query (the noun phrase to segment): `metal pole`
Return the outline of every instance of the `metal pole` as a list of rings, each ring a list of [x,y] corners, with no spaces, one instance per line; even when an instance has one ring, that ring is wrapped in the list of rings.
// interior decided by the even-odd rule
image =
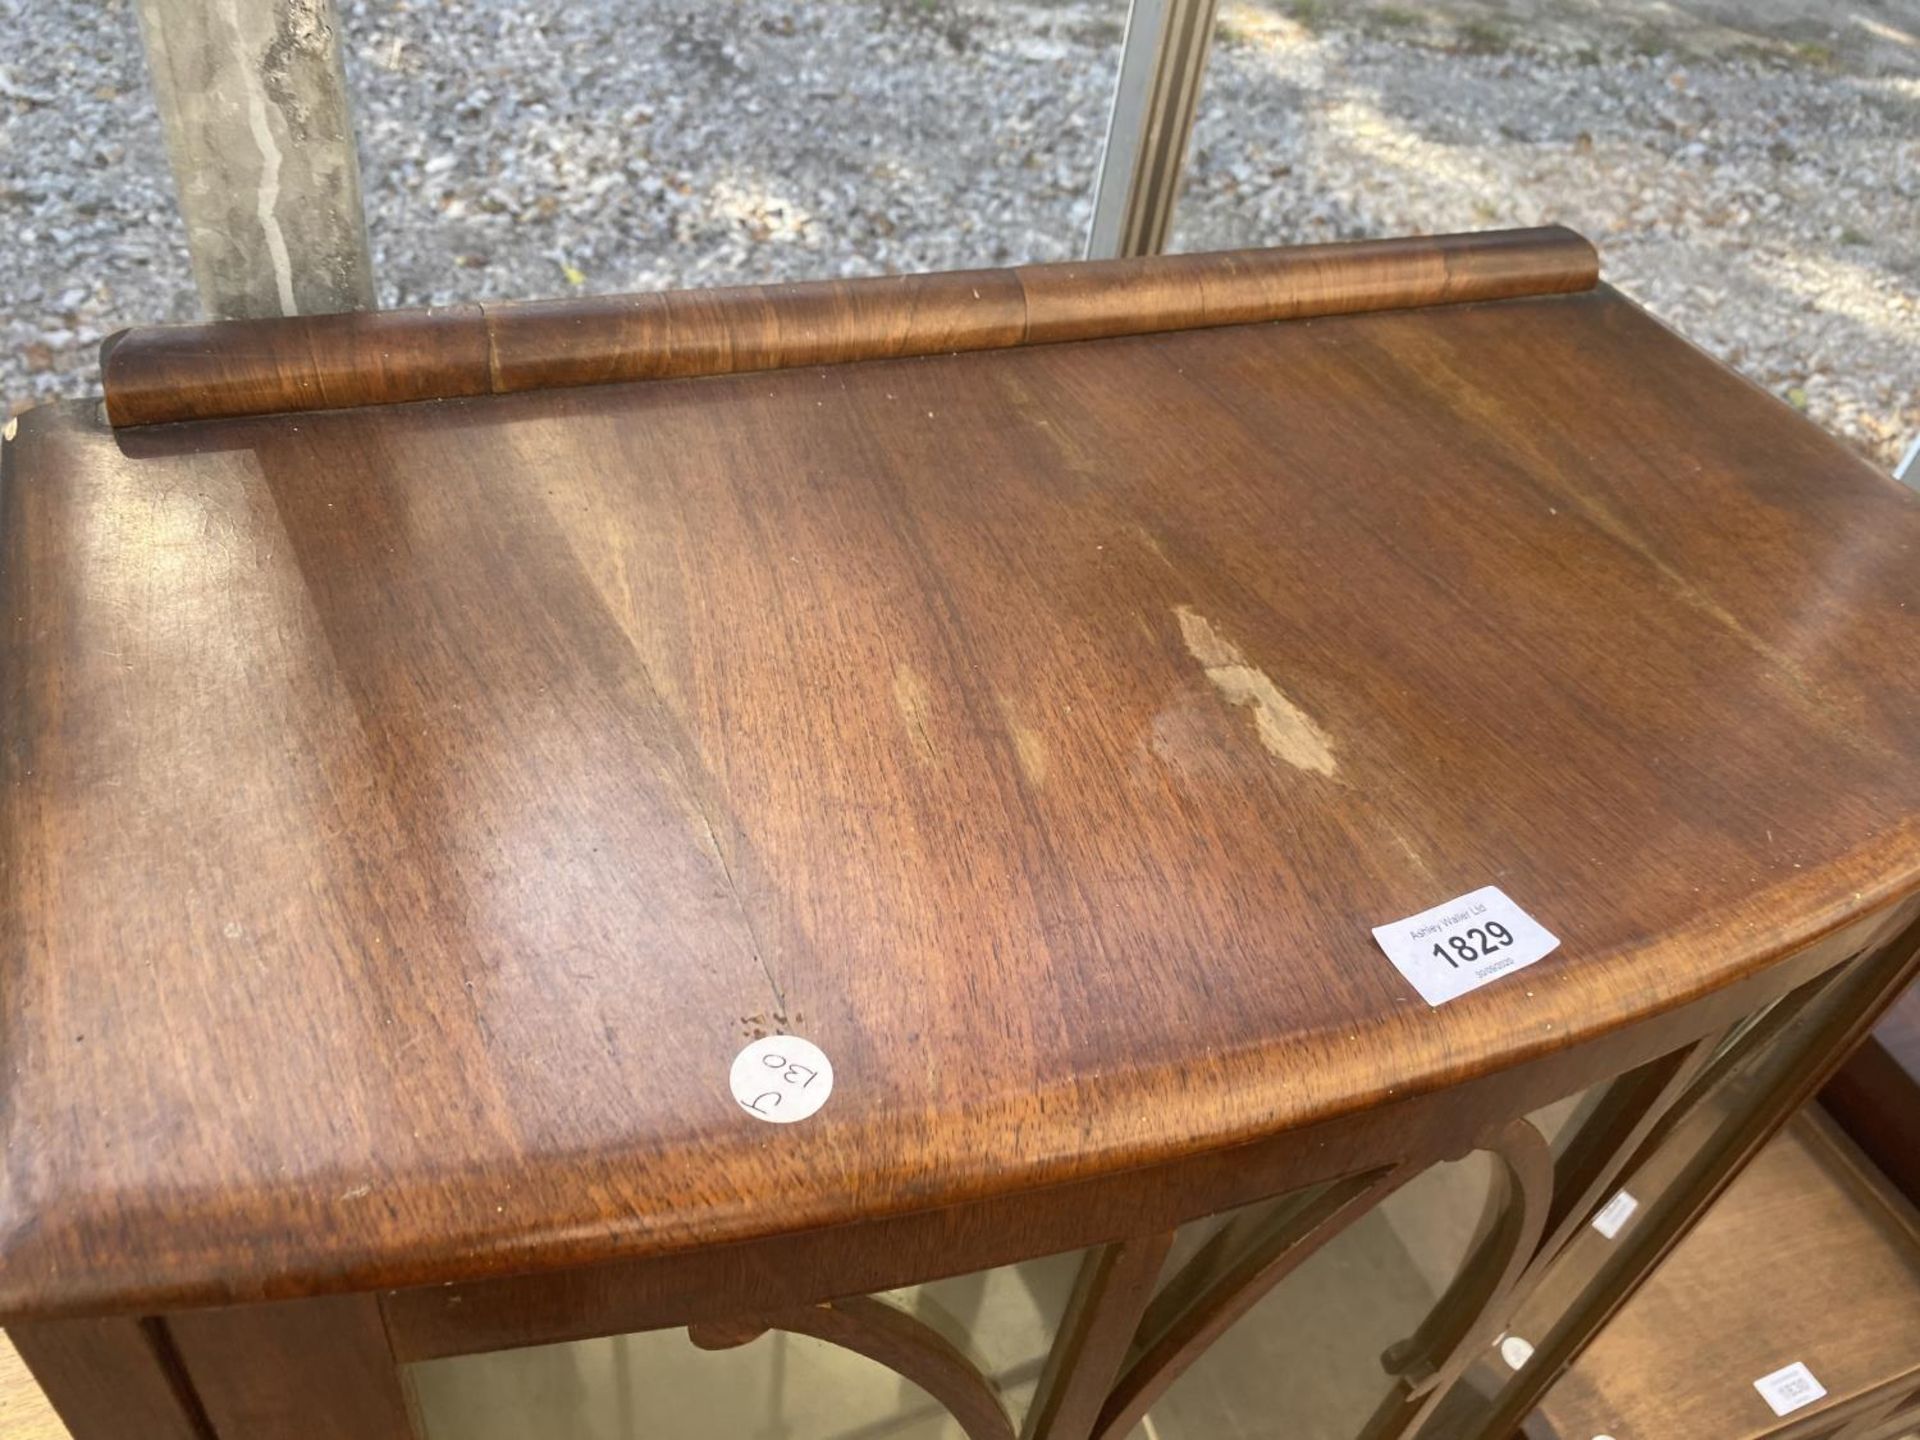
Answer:
[[[1131,0],[1108,135],[1101,164],[1087,246],[1088,258],[1161,254],[1168,237],[1208,52],[1212,44],[1218,0]]]
[[[351,117],[331,0],[136,0],[187,233],[202,309],[213,318],[257,317],[371,308],[374,298]]]

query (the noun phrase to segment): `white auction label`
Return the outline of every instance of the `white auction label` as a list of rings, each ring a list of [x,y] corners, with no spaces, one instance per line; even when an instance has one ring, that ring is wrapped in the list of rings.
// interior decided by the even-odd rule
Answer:
[[[777,1035],[755,1040],[737,1054],[730,1070],[730,1089],[741,1107],[763,1121],[785,1124],[803,1120],[818,1112],[831,1094],[834,1076],[830,1060],[815,1044],[796,1036]]]
[[[1490,885],[1405,919],[1373,928],[1372,933],[1387,957],[1431,1007],[1439,1005],[1530,964],[1554,950],[1560,942],[1499,889]]]
[[[1616,1193],[1595,1215],[1591,1223],[1592,1227],[1608,1239],[1616,1238],[1624,1225],[1638,1207],[1638,1201],[1630,1194],[1623,1190]]]
[[[1795,1362],[1753,1382],[1754,1386],[1777,1416],[1786,1416],[1826,1396],[1827,1392],[1803,1362]]]

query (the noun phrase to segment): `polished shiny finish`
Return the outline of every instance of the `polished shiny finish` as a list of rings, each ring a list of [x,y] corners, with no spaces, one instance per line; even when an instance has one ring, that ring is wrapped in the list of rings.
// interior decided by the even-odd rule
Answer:
[[[0,1308],[255,1296],[447,1278],[802,1229],[1167,1158],[1322,1119],[1583,1039],[1737,977],[1920,881],[1920,681],[1907,661],[1920,605],[1920,504],[1609,293],[1125,341],[165,429],[123,446],[78,405],[29,412],[6,456],[4,797],[5,1253]],[[1375,950],[1367,928],[1494,880],[1564,941],[1528,972],[1432,1012]],[[840,1074],[827,1110],[778,1134],[740,1114],[724,1083],[735,1050],[777,1027],[820,1043]]]
[[[276,1440],[333,1406],[339,1435],[405,1433],[399,1389],[329,1383],[404,1359],[671,1323],[761,1327],[800,1307],[1046,1252],[1161,1236],[1184,1220],[1305,1187],[1410,1172],[1483,1145],[1510,1156],[1519,1221],[1493,1211],[1477,1307],[1415,1337],[1442,1375],[1624,1155],[1650,1143],[1709,1041],[1786,994],[1819,995],[1783,1049],[1727,1134],[1702,1145],[1637,1264],[1567,1289],[1585,1309],[1552,1334],[1566,1357],[1912,972],[1920,878],[1920,500],[1605,289],[1239,325],[1233,289],[1184,312],[1165,272],[1088,266],[1036,338],[1111,337],[829,365],[817,348],[755,352],[772,370],[111,430],[90,404],[29,411],[0,457],[0,1141],[0,1313],[32,1352],[63,1317],[112,1312],[146,1328],[102,1359]],[[1433,1010],[1385,960],[1369,928],[1495,883],[1562,941],[1538,963]],[[802,1034],[832,1058],[834,1094],[811,1120],[766,1126],[728,1093],[734,1054],[773,1032]],[[1548,1190],[1509,1127],[1539,1105],[1647,1065]],[[1120,1362],[1102,1325],[1083,1348],[1120,1378],[1098,1415],[1071,1393],[1076,1426],[1109,1422],[1208,1343],[1197,1315]],[[764,293],[765,334],[808,334],[821,294]],[[1188,275],[1354,273],[1298,257],[1207,262]],[[1538,252],[1500,240],[1456,274]],[[737,333],[721,301],[700,354]]]
[[[1539,229],[756,287],[482,305],[214,325],[158,326],[119,332],[101,346],[108,418],[122,426],[833,364],[1587,290],[1598,278],[1597,258],[1589,242],[1561,227]]]

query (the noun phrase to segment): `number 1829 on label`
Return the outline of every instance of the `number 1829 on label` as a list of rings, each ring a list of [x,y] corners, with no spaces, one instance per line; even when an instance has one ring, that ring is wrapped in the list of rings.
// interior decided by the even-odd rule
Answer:
[[[1437,1006],[1528,965],[1554,950],[1560,942],[1497,887],[1487,886],[1391,924],[1374,927],[1372,933],[1389,960],[1429,1005]]]

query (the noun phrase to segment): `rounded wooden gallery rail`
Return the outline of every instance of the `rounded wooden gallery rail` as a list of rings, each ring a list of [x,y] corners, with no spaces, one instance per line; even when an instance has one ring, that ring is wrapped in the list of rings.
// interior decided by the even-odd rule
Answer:
[[[1569,229],[1548,228],[798,284],[150,327],[119,332],[102,343],[102,370],[108,418],[116,426],[353,407],[584,385],[734,373],[1578,291],[1594,286],[1599,266],[1593,246]]]

